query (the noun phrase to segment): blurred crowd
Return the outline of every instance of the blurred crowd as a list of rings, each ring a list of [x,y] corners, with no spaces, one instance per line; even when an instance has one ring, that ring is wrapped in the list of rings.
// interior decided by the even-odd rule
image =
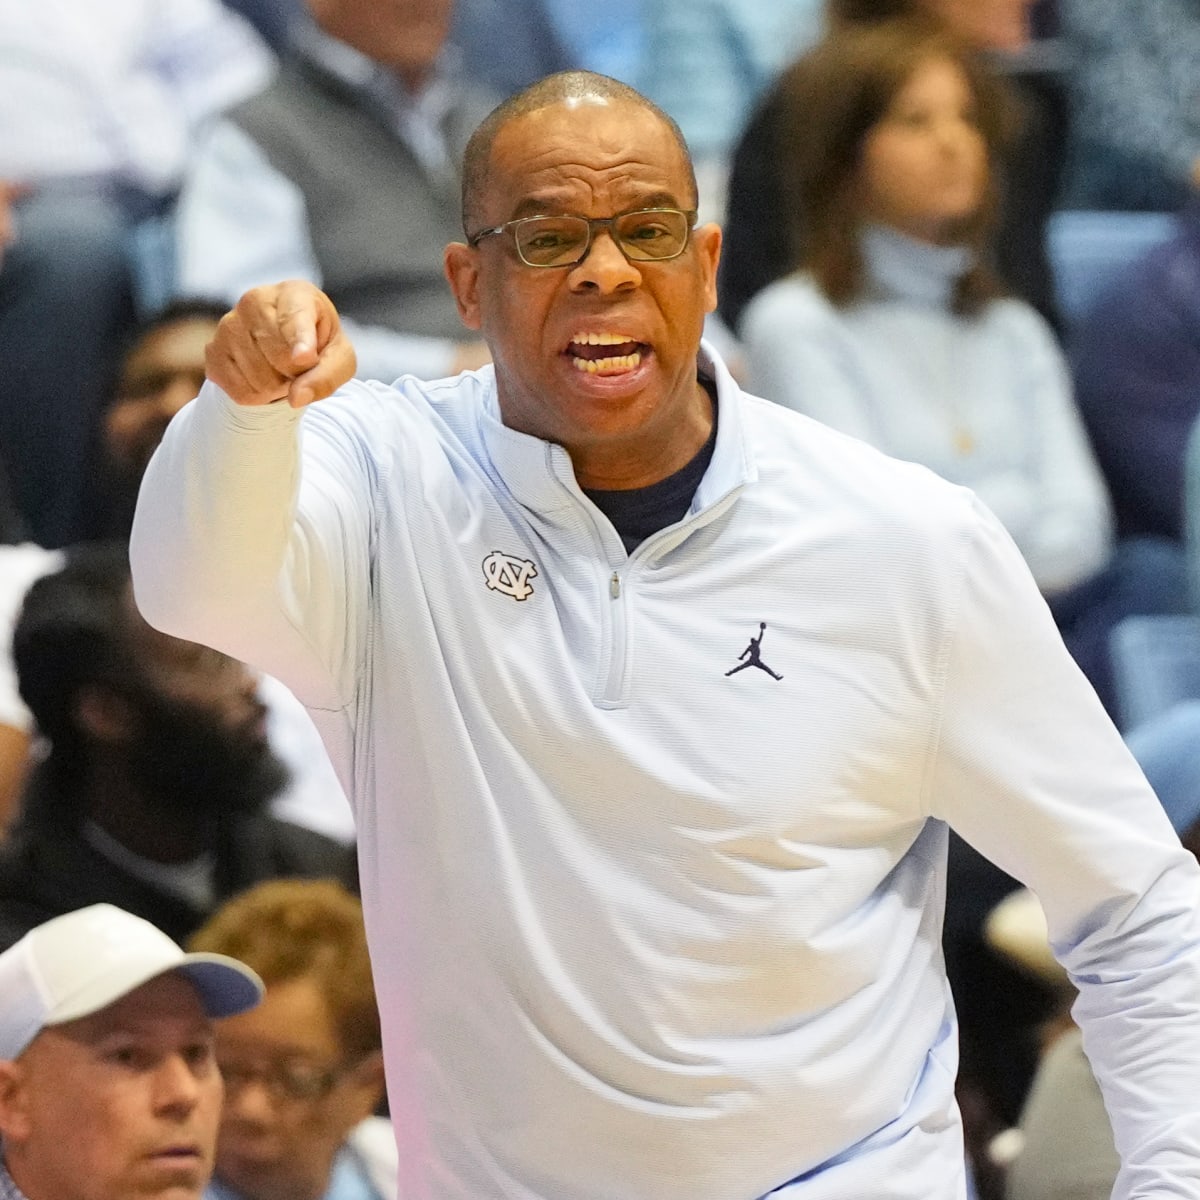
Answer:
[[[438,377],[486,365],[488,349],[462,326],[442,272],[442,246],[461,237],[460,157],[472,129],[502,99],[547,73],[581,65],[635,85],[677,120],[695,156],[703,219],[724,224],[719,306],[707,329],[751,391],[976,490],[1013,536],[1077,662],[1142,763],[1186,845],[1200,839],[1200,438],[1191,436],[1200,402],[1200,7],[1190,0],[869,0],[390,0],[0,0],[0,94],[21,99],[0,111],[0,832],[0,951],[51,918],[103,903],[148,920],[180,944],[248,962],[266,984],[260,1006],[219,1020],[216,1054],[227,1084],[210,1197],[227,1200],[393,1197],[378,1026],[357,900],[352,808],[305,709],[280,683],[224,656],[151,630],[133,605],[126,548],[140,478],[171,418],[201,387],[206,341],[246,288],[284,278],[308,278],[330,294],[352,336],[361,378]],[[964,843],[953,839],[944,949],[963,1031],[959,1088],[971,1173],[979,1200],[1102,1200],[1118,1170],[1106,1119],[1070,1018],[1071,986],[1050,961],[1033,898]]]

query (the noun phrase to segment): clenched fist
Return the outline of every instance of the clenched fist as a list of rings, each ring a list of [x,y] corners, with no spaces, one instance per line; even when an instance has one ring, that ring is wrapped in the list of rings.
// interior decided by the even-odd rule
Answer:
[[[235,308],[224,316],[206,350],[206,375],[240,405],[267,405],[284,399],[296,408],[327,397],[355,375],[356,352],[342,331],[338,314],[329,297],[309,282],[293,280],[250,290],[241,297]]]

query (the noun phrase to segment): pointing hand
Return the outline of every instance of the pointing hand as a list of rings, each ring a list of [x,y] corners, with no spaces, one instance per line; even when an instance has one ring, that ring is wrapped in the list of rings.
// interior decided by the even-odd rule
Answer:
[[[306,281],[293,280],[249,290],[223,318],[206,350],[206,374],[238,404],[259,407],[285,399],[295,408],[327,397],[355,374],[356,360],[353,348],[342,330],[336,309],[324,293]]]

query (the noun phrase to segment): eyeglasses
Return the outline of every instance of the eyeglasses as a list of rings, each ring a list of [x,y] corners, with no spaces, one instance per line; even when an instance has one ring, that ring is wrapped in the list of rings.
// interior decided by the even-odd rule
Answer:
[[[228,1093],[234,1094],[252,1082],[260,1083],[276,1103],[319,1100],[325,1098],[356,1064],[347,1062],[337,1066],[324,1066],[301,1059],[284,1060],[267,1064],[235,1063],[218,1057],[218,1065]]]
[[[536,268],[571,267],[581,263],[588,255],[597,229],[607,229],[627,259],[633,261],[665,261],[678,257],[686,248],[697,217],[697,212],[663,208],[650,208],[623,213],[612,217],[591,219],[572,215],[525,217],[475,233],[468,238],[468,244],[474,246],[490,235],[511,233],[521,262]]]

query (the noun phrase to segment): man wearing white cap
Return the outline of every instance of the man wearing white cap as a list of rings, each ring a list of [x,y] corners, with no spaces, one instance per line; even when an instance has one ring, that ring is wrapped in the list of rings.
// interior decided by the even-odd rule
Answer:
[[[0,957],[0,1200],[197,1200],[211,1174],[223,1090],[213,1053],[212,1019],[241,1013],[259,1003],[262,981],[245,965],[219,954],[187,954],[151,924],[110,905],[99,904],[60,916],[33,929]]]

